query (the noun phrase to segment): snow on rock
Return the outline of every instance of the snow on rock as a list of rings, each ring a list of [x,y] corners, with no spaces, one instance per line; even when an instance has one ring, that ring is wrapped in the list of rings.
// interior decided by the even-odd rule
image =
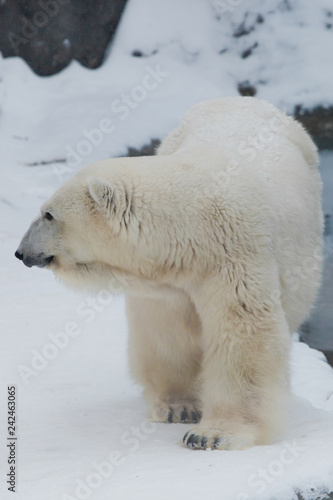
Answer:
[[[299,343],[293,345],[291,360],[292,373],[294,374],[292,381],[292,388],[295,394],[305,399],[309,400],[314,407],[326,410],[333,411],[333,370],[327,362],[325,356],[319,351],[310,348],[307,344]],[[311,373],[308,367],[311,366]]]
[[[162,138],[190,107],[201,100],[220,96],[237,95],[239,85],[252,85],[258,97],[267,99],[292,114],[297,104],[309,109],[318,105],[327,106],[332,105],[333,66],[331,60],[333,10],[331,0],[283,0],[260,1],[218,0],[211,2],[204,0],[172,0],[156,2],[145,0],[129,0],[112,46],[103,66],[93,72],[74,62],[62,72],[50,78],[40,78],[19,58],[4,59],[2,74],[5,100],[0,121],[5,154],[11,154],[22,163],[29,163],[68,159],[70,166],[58,162],[56,171],[60,177],[94,160],[113,155],[126,154],[127,146],[138,147],[149,142],[151,138]],[[112,124],[105,125],[105,120],[111,120]]]

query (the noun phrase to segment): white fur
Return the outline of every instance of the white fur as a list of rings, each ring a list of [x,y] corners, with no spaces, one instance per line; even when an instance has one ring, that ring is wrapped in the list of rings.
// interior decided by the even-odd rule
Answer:
[[[51,265],[56,275],[70,286],[104,288],[126,292],[130,336],[129,353],[133,373],[137,381],[144,386],[150,417],[156,420],[196,422],[202,412],[202,420],[185,436],[185,443],[194,448],[242,449],[254,445],[269,443],[283,426],[288,402],[288,363],[290,335],[306,317],[314,301],[320,280],[322,231],[321,183],[317,168],[317,154],[314,144],[301,126],[268,103],[252,98],[239,97],[204,102],[193,108],[178,127],[163,141],[156,157],[122,158],[102,161],[87,167],[61,188],[42,208],[54,214],[54,238],[42,252],[55,256]]]

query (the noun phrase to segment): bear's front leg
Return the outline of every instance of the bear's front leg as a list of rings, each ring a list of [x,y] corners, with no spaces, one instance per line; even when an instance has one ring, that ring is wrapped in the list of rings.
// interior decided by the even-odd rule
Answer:
[[[269,443],[283,425],[288,393],[288,358],[290,342],[290,335],[280,301],[276,300],[278,283],[274,278],[274,273],[265,273],[261,268],[253,280],[246,275],[229,280],[223,275],[215,275],[207,279],[191,294],[202,322],[203,330],[202,394],[201,394],[203,414],[200,424],[185,434],[184,443],[192,449],[242,449],[257,445]]]
[[[178,292],[175,297],[171,296],[166,299],[141,297],[128,295],[126,299],[127,305],[127,314],[129,325],[129,356],[132,372],[135,378],[144,388],[144,394],[148,404],[148,418],[156,422],[177,423],[198,423],[201,417],[200,406],[197,396],[199,381],[201,361],[201,350],[200,346],[201,330],[200,322],[193,305],[186,294]]]

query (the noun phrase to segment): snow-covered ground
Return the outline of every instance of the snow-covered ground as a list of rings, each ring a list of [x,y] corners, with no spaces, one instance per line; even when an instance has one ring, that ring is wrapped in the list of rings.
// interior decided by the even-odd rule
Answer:
[[[259,95],[290,111],[299,101],[308,106],[329,103],[333,75],[329,75],[328,45],[332,32],[322,26],[329,20],[330,0],[293,2],[296,15],[286,18],[289,2],[251,0],[252,15],[245,20],[245,27],[256,26],[247,36],[233,38],[229,36],[243,20],[248,1],[215,2],[215,9],[206,0],[169,0],[165,2],[130,0],[105,66],[92,72],[74,63],[62,73],[47,79],[36,77],[22,61],[14,59],[1,60],[0,103],[0,211],[1,346],[0,378],[2,382],[0,413],[1,443],[0,499],[39,500],[58,500],[89,499],[104,500],[205,498],[229,500],[296,500],[298,490],[309,500],[333,490],[333,372],[321,354],[295,341],[291,358],[293,396],[288,427],[279,441],[271,445],[238,452],[194,452],[183,447],[180,441],[188,426],[180,424],[153,424],[145,422],[145,405],[140,390],[129,377],[126,353],[127,328],[122,297],[109,297],[102,293],[92,298],[80,296],[66,290],[47,271],[25,268],[13,256],[20,239],[41,204],[64,180],[90,161],[113,155],[125,154],[128,146],[141,146],[153,137],[162,138],[191,105],[205,98],[237,94],[237,83],[253,76]],[[7,491],[6,478],[8,468],[6,387],[17,384],[18,442],[17,446],[18,470],[16,496]],[[241,59],[241,53],[257,41],[252,57]],[[141,50],[145,57],[131,57],[132,50]],[[264,18],[264,23],[255,21],[259,12]],[[280,5],[277,17],[269,13]]]

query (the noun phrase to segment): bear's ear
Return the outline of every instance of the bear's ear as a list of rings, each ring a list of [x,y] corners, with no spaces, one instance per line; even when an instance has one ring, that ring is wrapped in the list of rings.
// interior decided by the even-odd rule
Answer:
[[[87,182],[90,195],[100,208],[110,213],[114,204],[114,191],[109,183],[103,179],[95,177],[90,176],[87,178]]]

